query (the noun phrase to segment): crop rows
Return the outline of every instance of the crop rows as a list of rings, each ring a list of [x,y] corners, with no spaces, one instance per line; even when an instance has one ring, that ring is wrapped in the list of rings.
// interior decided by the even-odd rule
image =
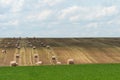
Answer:
[[[10,66],[10,62],[13,61],[14,61],[20,66],[24,66],[43,65],[51,65],[70,64],[84,64],[103,63],[120,63],[120,39],[118,38],[114,39],[116,38],[109,39],[99,38],[94,39],[92,38],[83,39],[85,38],[78,39],[80,38],[67,38],[63,39],[55,38],[56,39],[48,38],[2,38],[4,39],[0,39],[0,66]],[[69,64],[68,62],[69,60]]]

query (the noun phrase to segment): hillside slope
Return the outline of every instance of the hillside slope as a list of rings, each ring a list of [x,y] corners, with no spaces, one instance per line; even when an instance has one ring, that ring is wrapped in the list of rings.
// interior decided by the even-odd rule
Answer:
[[[67,60],[69,59],[73,59],[75,64],[81,64],[98,63],[120,63],[120,39],[118,38],[21,38],[3,38],[5,39],[0,39],[0,66],[8,66],[10,65],[10,61],[15,61],[21,66],[27,66],[36,65],[37,62],[42,61],[42,65],[54,65],[58,63],[56,62],[61,62],[61,64],[67,64]],[[36,53],[38,56],[38,58],[33,57]],[[18,58],[16,58],[17,53],[18,54],[21,56]],[[3,53],[2,50],[6,50],[6,53]],[[53,56],[55,56],[55,60],[52,59]],[[19,46],[20,48],[21,49],[16,48],[16,44],[18,48]],[[32,48],[35,47],[35,49]]]

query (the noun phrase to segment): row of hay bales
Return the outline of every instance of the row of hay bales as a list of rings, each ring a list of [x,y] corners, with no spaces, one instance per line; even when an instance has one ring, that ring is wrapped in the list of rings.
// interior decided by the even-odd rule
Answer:
[[[11,61],[10,64],[10,66],[19,66],[19,64],[15,61]],[[20,54],[17,53],[15,56],[18,60],[20,58]],[[38,61],[37,60],[36,65],[41,65],[42,63],[42,61]],[[34,54],[34,58],[38,58],[39,57],[38,54]]]
[[[36,49],[36,44],[40,44],[40,46],[42,46],[42,47],[46,47],[47,49],[51,49],[50,45],[48,45],[45,42],[42,42],[42,41],[36,41],[36,43],[33,44],[33,42],[32,41],[27,41],[27,44],[29,44],[31,48],[32,47],[33,49]],[[20,49],[21,47],[20,47],[20,40],[12,40],[16,42],[14,44],[16,48]],[[12,61],[10,63],[11,66],[18,66],[18,63],[16,61]],[[73,59],[69,59],[67,60],[67,64],[74,64],[74,60]],[[41,61],[36,62],[36,65],[40,65],[44,63]],[[51,58],[52,60],[56,60],[56,56],[52,56],[52,58]],[[39,57],[38,54],[36,54],[34,55],[34,58],[37,58]],[[11,44],[12,42],[8,42],[7,45],[4,45],[6,47]],[[20,56],[19,54],[16,54],[16,58],[19,58]],[[2,52],[2,53],[6,53],[6,50],[4,49]],[[57,61],[56,64],[61,64],[61,62]],[[34,40],[35,41],[35,40]],[[34,45],[34,46],[33,46]]]
[[[20,40],[18,39],[3,39],[0,43],[0,47],[3,48],[10,48],[15,47],[16,44],[19,44]]]
[[[52,58],[51,58],[54,63],[55,60],[56,64],[61,64],[61,62],[57,61],[57,60],[56,56],[52,56]]]
[[[17,62],[15,61],[11,61],[10,64],[10,66],[19,66]],[[68,59],[67,62],[67,64],[74,64],[74,60],[72,59]],[[40,65],[44,63],[42,61],[38,61],[37,63],[36,61],[36,65]],[[62,63],[60,62],[55,63],[58,65],[59,65]]]
[[[34,47],[32,46],[41,47],[46,47],[47,45],[47,43],[43,41],[39,40],[41,39],[33,38],[34,39],[30,38],[32,39],[28,38],[26,42],[28,47]]]
[[[67,62],[67,64],[74,64],[74,59],[68,59]],[[52,60],[55,61],[57,61],[56,64],[60,64],[62,63],[56,60],[57,59],[56,56],[52,56]]]
[[[18,63],[15,61],[11,61],[10,64],[10,66],[18,66]],[[74,60],[72,59],[68,59],[67,62],[67,64],[74,64]],[[35,64],[38,65],[42,65],[43,63],[43,62],[38,60]],[[36,59],[40,57],[39,56],[38,54],[34,54],[34,58]],[[20,58],[20,54],[16,54],[16,58],[19,59]],[[51,60],[52,58],[52,60],[56,60],[56,56],[52,56]],[[57,60],[56,64],[59,65],[62,63],[58,61]]]
[[[30,42],[29,47],[30,47],[34,49],[36,49],[36,47],[47,47],[45,48],[50,49],[50,46],[42,42],[41,43],[35,43],[39,45],[40,44],[40,46],[36,46],[36,45],[31,43],[30,41],[29,44]]]

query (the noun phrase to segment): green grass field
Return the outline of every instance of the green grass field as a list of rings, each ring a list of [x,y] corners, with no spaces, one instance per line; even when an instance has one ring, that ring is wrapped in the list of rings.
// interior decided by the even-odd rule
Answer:
[[[82,65],[69,65],[47,66],[39,66],[23,67],[0,67],[0,80],[119,80],[120,78],[120,64],[86,64]]]

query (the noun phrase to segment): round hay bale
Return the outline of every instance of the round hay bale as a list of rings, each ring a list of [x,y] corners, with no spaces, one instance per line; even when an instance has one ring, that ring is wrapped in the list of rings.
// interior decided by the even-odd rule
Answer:
[[[34,58],[38,58],[40,56],[38,54],[34,54]]]
[[[35,45],[34,47],[33,45],[33,49],[36,49]]]
[[[16,58],[20,58],[20,54],[16,54]]]
[[[17,49],[20,49],[20,46],[18,46]]]
[[[56,56],[52,56],[52,60],[56,60]]]
[[[61,62],[57,62],[56,64],[61,64]]]
[[[68,59],[67,62],[67,64],[74,64],[74,60],[72,59]]]
[[[31,44],[31,42],[29,41],[25,42],[28,44]]]
[[[2,53],[6,53],[7,51],[6,50],[2,50]]]
[[[40,65],[44,63],[41,61],[39,61],[35,64]]]
[[[10,42],[6,43],[9,45],[10,45]]]
[[[31,44],[28,46],[32,47],[34,45]]]
[[[20,44],[15,44],[16,49],[19,45]]]
[[[43,47],[46,47],[46,44],[43,44]]]
[[[48,49],[50,49],[50,46],[48,45],[45,47]]]
[[[17,64],[16,61],[11,61],[10,64],[10,66],[18,66],[18,62]]]
[[[43,46],[44,44],[45,43],[41,42],[40,45]]]
[[[7,48],[9,46],[5,45],[4,48]]]

